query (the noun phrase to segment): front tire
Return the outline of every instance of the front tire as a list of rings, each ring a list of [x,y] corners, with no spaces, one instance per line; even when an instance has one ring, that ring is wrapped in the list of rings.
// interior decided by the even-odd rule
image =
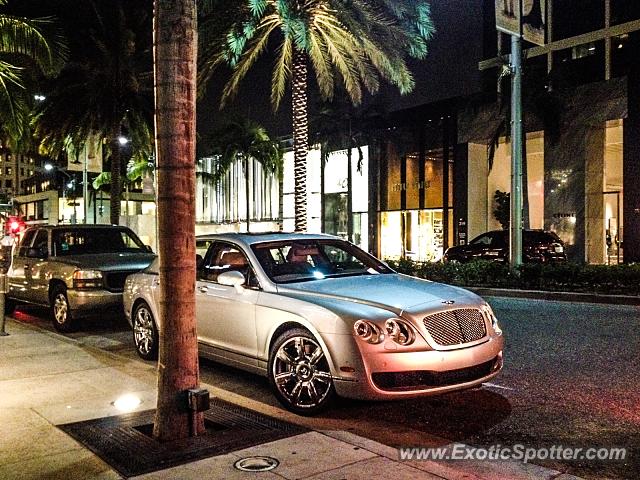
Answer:
[[[335,396],[335,390],[328,361],[322,348],[310,332],[302,329],[292,329],[282,334],[276,341],[271,349],[268,366],[269,372],[269,380],[277,399],[289,410],[300,415],[313,415],[328,407]]]
[[[158,342],[159,344],[158,332],[154,318],[150,308],[146,302],[140,302],[135,308],[132,317],[133,337],[137,354],[144,360],[157,360],[158,356]]]
[[[57,285],[53,287],[50,296],[50,304],[51,314],[53,321],[53,325],[56,330],[62,333],[66,333],[74,331],[76,327],[76,323],[73,317],[70,305],[68,300],[67,291],[65,287],[61,285]]]

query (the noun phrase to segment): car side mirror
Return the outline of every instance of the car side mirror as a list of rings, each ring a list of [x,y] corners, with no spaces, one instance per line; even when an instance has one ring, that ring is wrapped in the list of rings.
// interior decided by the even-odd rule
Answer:
[[[196,254],[196,269],[199,270],[202,266],[204,260],[201,254]]]
[[[231,286],[235,287],[239,294],[243,291],[243,285],[246,281],[244,276],[241,272],[235,271],[227,271],[218,275],[217,282],[222,285]]]

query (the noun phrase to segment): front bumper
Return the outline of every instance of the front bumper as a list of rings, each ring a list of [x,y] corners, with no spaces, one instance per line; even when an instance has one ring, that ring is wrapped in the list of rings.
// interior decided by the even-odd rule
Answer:
[[[444,351],[439,350],[401,351],[396,350],[372,351],[367,348],[361,350],[362,370],[349,379],[342,377],[334,379],[337,394],[350,398],[373,400],[385,400],[400,399],[439,394],[478,386],[496,376],[503,367],[502,353],[504,342],[503,336],[491,336],[483,343],[460,349]]]
[[[68,289],[67,296],[74,316],[84,316],[97,315],[106,310],[113,311],[122,311],[123,307],[122,298],[122,293],[116,293],[105,290],[78,290]]]

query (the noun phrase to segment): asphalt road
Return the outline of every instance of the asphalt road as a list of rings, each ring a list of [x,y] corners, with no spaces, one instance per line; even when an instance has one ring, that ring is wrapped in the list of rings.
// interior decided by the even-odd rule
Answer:
[[[339,399],[330,411],[308,422],[315,428],[344,429],[392,446],[433,446],[452,441],[487,447],[498,444],[504,447],[520,444],[535,448],[557,445],[586,448],[627,447],[627,459],[623,461],[536,461],[535,463],[586,478],[640,478],[640,313],[640,307],[554,302],[519,299],[489,298],[506,335],[504,372],[491,383],[480,388],[441,396],[401,402],[361,402]],[[202,359],[202,381],[278,408],[265,379]],[[85,321],[81,331],[69,335],[85,343],[126,356],[135,357],[128,325],[124,319],[115,317],[98,322]],[[16,319],[51,329],[45,311],[27,308],[16,313]]]

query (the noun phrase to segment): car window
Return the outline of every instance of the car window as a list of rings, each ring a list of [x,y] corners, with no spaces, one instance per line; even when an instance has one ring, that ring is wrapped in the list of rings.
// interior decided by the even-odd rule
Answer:
[[[48,255],[48,230],[41,230],[36,233],[35,239],[33,243],[32,249],[36,249],[38,252],[37,257],[43,257]]]
[[[147,252],[146,248],[142,242],[130,231],[125,229],[87,229],[77,228],[79,229],[59,230],[54,230],[53,237],[53,247],[56,256],[108,253],[124,253]]]
[[[551,232],[535,231],[525,231],[523,237],[524,242],[528,244],[541,244],[560,243],[560,240],[555,233]]]
[[[217,282],[217,278],[221,273],[229,271],[237,271],[243,274],[246,280],[245,284],[250,287],[258,287],[258,282],[246,256],[237,246],[230,244],[220,242],[211,245],[202,263],[199,274],[201,279]]]
[[[471,241],[471,245],[488,246],[491,244],[491,236],[487,234],[484,234],[478,237]]]
[[[207,239],[196,239],[196,254],[201,256],[201,258],[205,256],[208,249],[213,242],[213,240]]]
[[[266,274],[276,283],[285,283],[318,280],[332,277],[392,273],[391,269],[355,246],[340,240],[292,240],[252,245],[253,250]]]
[[[18,256],[26,256],[28,251],[37,232],[42,231],[46,234],[46,230],[28,229],[24,234],[21,240],[20,245],[18,249]]]
[[[491,235],[491,242],[490,246],[493,248],[506,248],[508,244],[507,231],[501,231],[499,232],[493,232]]]

